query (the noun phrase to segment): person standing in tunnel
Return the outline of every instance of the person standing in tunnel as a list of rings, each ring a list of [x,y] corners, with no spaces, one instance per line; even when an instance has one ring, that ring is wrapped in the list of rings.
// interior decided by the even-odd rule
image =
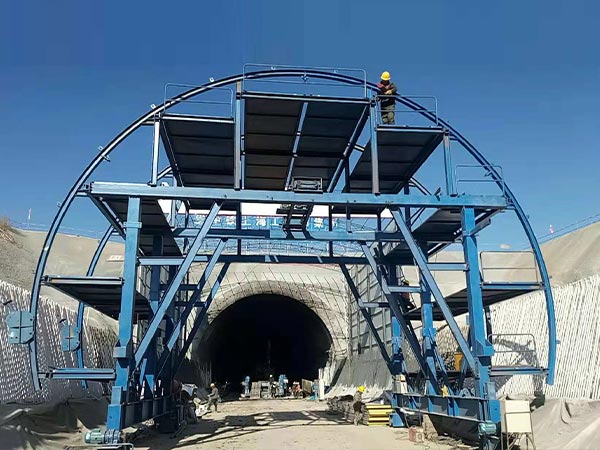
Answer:
[[[248,374],[245,378],[244,383],[244,393],[245,397],[250,397],[250,385],[251,387],[250,380],[251,382],[250,377]]]
[[[363,410],[364,404],[362,400],[362,395],[366,388],[362,385],[358,387],[353,399],[354,420],[354,424],[356,427],[363,418]]]
[[[207,409],[209,413],[211,410],[211,406],[214,405],[215,411],[216,412],[218,412],[217,403],[218,405],[219,397],[219,391],[215,384],[216,383],[211,383],[210,388],[211,386],[211,392],[208,397],[208,407]]]

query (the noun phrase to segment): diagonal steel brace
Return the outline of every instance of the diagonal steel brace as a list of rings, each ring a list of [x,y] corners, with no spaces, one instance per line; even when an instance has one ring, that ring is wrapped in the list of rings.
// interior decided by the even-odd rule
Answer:
[[[154,315],[135,353],[136,366],[140,364],[160,326],[161,323],[164,318],[167,311],[172,304],[182,282],[189,269],[221,207],[221,203],[214,203],[199,231],[198,235],[194,239],[187,254],[183,260],[176,273],[163,296],[158,309]]]
[[[479,373],[479,368],[471,351],[467,342],[461,332],[460,328],[456,322],[451,310],[440,290],[427,264],[427,259],[414,239],[404,220],[402,213],[396,209],[391,209],[391,212],[400,232],[402,233],[407,244],[412,253],[414,259],[422,273],[423,277],[435,299],[464,356],[467,363],[473,372],[473,374],[477,377]]]

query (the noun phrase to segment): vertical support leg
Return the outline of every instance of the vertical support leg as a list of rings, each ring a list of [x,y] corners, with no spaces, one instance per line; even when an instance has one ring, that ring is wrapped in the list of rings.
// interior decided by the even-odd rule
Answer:
[[[430,369],[429,375],[434,377],[427,379],[427,392],[432,395],[436,393],[437,382],[434,347],[435,343],[436,330],[433,322],[433,308],[431,290],[425,281],[421,271],[419,275],[421,287],[421,308],[422,330],[422,339],[423,351],[427,365]],[[426,252],[426,243],[420,247]]]
[[[77,367],[82,368],[84,367],[83,342],[84,312],[85,314],[85,303],[80,302],[78,306],[77,324],[76,325],[79,332],[79,345],[76,351],[77,363]],[[81,380],[81,384],[83,389],[87,389],[88,385],[86,380]]]
[[[391,365],[391,370],[393,382],[393,393],[391,401],[393,412],[391,416],[391,423],[394,428],[406,427],[407,423],[398,411],[401,406],[398,396],[402,386],[408,386],[408,379],[405,379],[403,385],[402,377],[407,376],[408,372],[402,349],[402,330],[398,321],[390,309],[391,335],[392,352]],[[392,285],[397,284],[397,267],[391,264],[388,268],[388,282]],[[378,218],[378,229],[381,228],[381,216],[379,213]]]
[[[118,341],[113,354],[116,361],[116,377],[112,391],[111,402],[108,408],[107,423],[107,429],[120,430],[125,419],[125,405],[129,400],[129,392],[131,372],[135,364],[133,358],[133,343],[132,339],[133,327],[133,319],[136,291],[137,265],[137,253],[139,245],[141,206],[140,198],[129,197],[127,220],[126,224],[125,253],[123,272],[124,283],[122,289],[119,319],[119,330]]]
[[[451,156],[450,143],[449,134],[445,133],[443,138],[444,160],[445,169],[446,187],[446,193],[449,195],[455,195],[456,193],[454,177]]]
[[[159,152],[160,136],[160,126],[161,122],[159,117],[154,117],[154,138],[153,142],[152,165],[151,177],[150,186],[157,186],[158,176]]]
[[[241,203],[237,206],[236,211],[236,230],[240,231],[242,228],[242,214],[241,207],[242,209],[242,205]],[[237,254],[240,255],[242,254],[242,239],[238,239],[237,242]]]
[[[485,318],[481,287],[478,251],[475,233],[476,231],[475,213],[473,208],[463,208],[462,213],[463,244],[464,256],[467,265],[466,278],[469,318],[469,329],[472,351],[479,364],[479,374],[475,378],[476,396],[487,399],[483,413],[483,419],[498,424],[500,420],[500,413],[499,402],[496,398],[495,385],[490,379],[491,358],[494,352],[493,347],[487,339]]]
[[[156,372],[157,351],[156,344],[156,337],[151,342],[142,364],[140,373],[144,388],[144,398],[151,398],[155,394]],[[158,309],[160,297],[161,276],[162,266],[151,266],[150,292],[149,297],[151,312],[150,321],[153,315]],[[163,237],[156,234],[153,238],[153,256],[161,256],[163,252]]]
[[[235,112],[234,122],[235,124],[234,149],[234,190],[241,190],[242,176],[241,135],[242,134],[241,129],[241,88],[242,84],[239,80],[236,85]]]
[[[378,155],[377,132],[377,128],[376,105],[373,103],[370,108],[371,141],[371,153],[372,175],[372,193],[376,195],[380,194],[379,177],[379,160]]]
[[[333,231],[333,208],[330,204],[328,207],[328,229],[329,231]],[[328,249],[330,258],[331,257],[333,257],[334,251],[333,246],[333,242],[329,240],[328,245]]]

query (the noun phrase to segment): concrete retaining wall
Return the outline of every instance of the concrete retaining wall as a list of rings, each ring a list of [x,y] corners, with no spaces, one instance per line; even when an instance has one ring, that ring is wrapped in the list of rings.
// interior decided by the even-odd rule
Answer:
[[[600,274],[564,285],[553,288],[559,345],[557,351],[557,371],[554,386],[546,385],[544,379],[538,376],[516,376],[496,379],[499,394],[531,394],[535,391],[543,391],[547,396],[557,398],[571,398],[600,399]],[[547,365],[547,322],[544,296],[542,292],[535,292],[492,306],[492,323],[497,353],[492,362],[496,365]],[[391,379],[382,358],[376,349],[370,349],[359,355],[353,355],[348,359],[332,395],[339,395],[354,391],[359,384],[366,384],[375,393],[381,391],[384,386],[391,386]],[[439,349],[443,356],[452,356],[458,345],[447,327],[439,330],[437,341]],[[463,335],[468,331],[463,326]]]
[[[51,382],[43,382],[43,390],[36,392],[33,388],[30,373],[29,355],[26,345],[8,345],[8,330],[6,324],[6,317],[9,312],[28,308],[30,292],[0,280],[0,301],[4,306],[0,306],[0,349],[2,356],[0,363],[0,403],[16,402],[21,403],[55,402],[71,398],[90,396],[99,396],[104,392],[101,383],[88,383],[89,390],[82,389],[80,382],[52,380]],[[61,352],[59,321],[64,318],[73,325],[76,321],[77,311],[67,306],[56,303],[46,297],[41,297],[38,318],[38,351],[40,366],[44,370],[48,365],[60,367],[75,367],[76,357],[75,353],[65,353]],[[85,364],[90,367],[113,367],[112,350],[116,341],[116,335],[113,328],[96,323],[88,314],[85,321],[83,337]]]

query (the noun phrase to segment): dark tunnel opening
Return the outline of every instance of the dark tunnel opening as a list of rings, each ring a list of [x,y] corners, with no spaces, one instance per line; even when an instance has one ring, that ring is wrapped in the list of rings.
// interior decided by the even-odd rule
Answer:
[[[211,362],[213,379],[222,382],[228,381],[235,384],[248,375],[254,380],[266,380],[271,374],[277,379],[280,374],[286,374],[290,382],[302,379],[314,379],[318,377],[318,369],[325,366],[332,343],[331,336],[325,325],[315,312],[300,302],[285,296],[266,294],[261,294],[242,299],[222,311],[212,322],[202,345]]]

